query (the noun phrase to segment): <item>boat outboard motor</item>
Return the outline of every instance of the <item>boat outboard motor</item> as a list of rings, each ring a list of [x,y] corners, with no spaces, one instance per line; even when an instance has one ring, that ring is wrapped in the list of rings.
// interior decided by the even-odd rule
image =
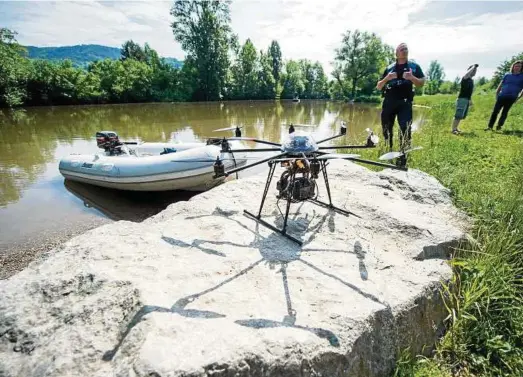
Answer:
[[[97,146],[102,149],[107,153],[109,153],[109,155],[122,154],[121,145],[122,147],[123,143],[119,141],[119,138],[116,132],[110,131],[98,131],[96,135]]]

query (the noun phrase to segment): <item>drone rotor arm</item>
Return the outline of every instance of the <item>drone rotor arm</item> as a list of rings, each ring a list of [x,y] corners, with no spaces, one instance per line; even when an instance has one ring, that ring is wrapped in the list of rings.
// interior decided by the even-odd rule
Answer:
[[[376,161],[372,161],[358,158],[353,158],[350,160],[357,162],[365,163],[368,164],[382,167],[387,168],[396,169],[394,170],[408,171],[408,167],[397,166],[392,164],[382,163]]]
[[[257,138],[243,137],[229,137],[231,138],[226,138],[226,140],[236,140],[253,141],[259,143],[271,145],[281,147],[281,144],[264,140],[256,139]]]
[[[361,156],[358,154],[325,154],[327,155],[320,156],[315,159],[320,160],[329,160],[336,159],[353,160]]]
[[[236,168],[230,170],[225,172],[224,175],[227,176],[236,172],[250,168],[255,166],[278,158],[287,155],[287,152],[281,154],[257,161],[257,162],[251,164]]]
[[[340,134],[329,137],[316,142],[316,144],[318,144],[334,139],[345,135],[343,134],[340,133]]]
[[[276,151],[281,152],[281,148],[257,148],[255,149],[232,149],[227,151],[227,153],[231,152],[236,153],[236,152],[240,153],[247,152],[274,152]]]
[[[249,160],[259,160],[259,157],[248,157],[226,158],[220,158],[218,155],[216,160],[216,158],[201,158],[178,160],[172,160],[169,162],[178,163],[213,163],[217,161],[217,159],[220,161],[230,161]]]
[[[362,149],[375,148],[375,146],[363,145],[342,145],[338,146],[330,146],[320,147],[317,149],[321,150],[338,149]]]

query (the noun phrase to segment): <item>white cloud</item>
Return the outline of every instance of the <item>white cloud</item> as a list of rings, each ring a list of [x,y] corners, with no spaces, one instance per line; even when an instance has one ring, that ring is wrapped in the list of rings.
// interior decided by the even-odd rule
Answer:
[[[345,1],[313,0],[283,2],[279,1],[252,1],[246,1],[252,8],[265,7],[280,7],[280,17],[272,22],[262,19],[265,25],[254,28],[238,23],[236,29],[241,31],[241,36],[245,38],[249,36],[258,48],[265,48],[274,39],[278,41],[286,58],[306,58],[320,61],[330,73],[330,63],[334,57],[334,49],[338,46],[345,31],[357,29],[375,32],[381,36],[389,30],[405,27],[408,21],[409,13],[414,12],[423,6],[423,2],[411,0],[399,2],[382,1],[353,3]],[[258,20],[261,15],[253,10]]]
[[[332,67],[330,63],[334,57],[334,50],[339,46],[342,33],[348,30],[358,29],[376,33],[387,43],[394,46],[403,41],[408,43],[411,53],[411,57],[416,59],[426,71],[431,60],[438,60],[442,63],[449,79],[461,74],[468,65],[476,62],[480,64],[478,75],[491,76],[497,65],[506,58],[523,50],[523,39],[514,36],[523,34],[523,12],[493,14],[489,13],[478,16],[464,16],[443,18],[437,22],[433,20],[429,23],[418,22],[413,23],[408,16],[415,14],[427,5],[427,1],[408,0],[399,2],[381,1],[350,2],[326,0],[276,1],[247,0],[239,2],[249,4],[259,24],[253,26],[233,20],[235,27],[243,38],[250,37],[258,48],[266,48],[272,39],[278,40],[285,58],[306,58],[320,61],[330,74]],[[280,8],[278,20],[271,22],[255,10],[271,6]],[[491,57],[493,53],[498,55],[496,60]],[[469,53],[472,61],[466,60]],[[448,7],[454,6],[450,1]]]
[[[520,37],[523,33],[523,11],[488,13],[481,14],[477,8],[474,15],[459,13],[453,3],[438,8],[438,17],[431,17],[430,22],[424,22],[421,11],[430,9],[426,1],[406,0],[398,2],[373,0],[360,2],[328,0],[235,0],[231,6],[232,28],[239,36],[242,43],[249,37],[258,49],[267,49],[272,39],[279,42],[285,59],[305,58],[320,61],[330,74],[335,49],[340,44],[342,32],[358,29],[377,33],[385,42],[394,46],[404,41],[409,44],[411,55],[426,70],[431,60],[440,60],[450,78],[462,73],[469,64],[476,62],[480,64],[479,75],[490,76],[499,62],[523,50],[523,42]],[[95,43],[117,47],[130,38],[141,44],[147,42],[162,55],[183,59],[185,54],[174,39],[170,25],[172,20],[169,13],[172,1],[145,1],[81,2],[63,1],[57,2],[24,1],[20,2],[0,2],[0,23],[19,32],[18,39],[21,43],[40,46],[50,46]],[[417,15],[419,19],[412,21],[412,15]]]
[[[162,55],[183,58],[184,54],[179,45],[174,39],[170,26],[171,18],[169,12],[172,3],[164,1],[142,2],[124,2],[120,1],[108,2],[76,2],[70,1],[48,2],[28,2],[10,2],[9,5],[14,5],[17,16],[12,20],[7,16],[3,23],[19,32],[18,38],[19,42],[28,45],[47,46],[83,44],[101,44],[119,48],[127,39],[132,39],[136,42],[143,44],[147,42]]]
[[[461,56],[462,60],[457,67],[458,62],[446,67],[447,77],[454,77],[459,74],[463,74],[467,66],[477,62],[481,65],[477,75],[490,76],[501,61],[523,50],[523,40],[513,37],[523,32],[523,11],[505,14],[484,14],[473,19],[463,18],[449,24],[426,24],[418,23],[405,29],[412,36],[408,41],[411,52],[416,59],[427,68],[430,61],[436,59],[443,63],[457,60],[453,57]],[[386,42],[400,39],[403,34],[400,30],[394,30],[387,33],[385,37]],[[497,55],[495,59],[491,59],[493,54]]]

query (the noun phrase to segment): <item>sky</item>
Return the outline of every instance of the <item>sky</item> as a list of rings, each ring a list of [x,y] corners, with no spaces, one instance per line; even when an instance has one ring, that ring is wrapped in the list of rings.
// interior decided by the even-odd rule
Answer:
[[[331,71],[336,48],[340,45],[343,32],[356,29],[375,33],[393,47],[402,42],[408,43],[410,57],[418,62],[425,72],[431,60],[437,60],[441,63],[448,79],[463,75],[468,65],[479,63],[478,76],[490,77],[502,61],[523,51],[523,1],[440,1],[410,0],[394,1],[282,0],[233,0],[231,7],[231,26],[242,44],[249,37],[258,50],[266,50],[273,39],[279,42],[284,60],[305,58],[322,63],[328,75]],[[146,42],[162,56],[184,59],[185,53],[174,39],[170,25],[172,18],[169,13],[173,1],[55,1],[0,1],[0,27],[7,27],[18,32],[17,38],[20,44],[43,47],[94,43],[115,47],[130,39],[141,44]]]

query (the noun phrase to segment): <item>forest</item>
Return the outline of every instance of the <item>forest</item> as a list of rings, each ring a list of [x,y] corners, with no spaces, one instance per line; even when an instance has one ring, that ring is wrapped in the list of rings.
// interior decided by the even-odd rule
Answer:
[[[325,72],[320,62],[306,59],[286,59],[277,40],[272,41],[269,46],[255,46],[249,38],[241,42],[231,28],[230,1],[207,1],[203,2],[175,0],[171,9],[173,38],[180,44],[186,55],[182,64],[173,64],[173,58],[163,58],[146,43],[142,46],[129,39],[123,43],[118,57],[95,60],[79,65],[68,59],[37,57],[29,58],[28,48],[21,46],[16,39],[17,31],[0,28],[0,107],[15,107],[19,106],[156,102],[238,100],[277,100],[298,97],[302,99],[325,99],[362,102],[379,102],[380,94],[374,86],[387,65],[394,61],[394,49],[374,33],[360,30],[348,30],[341,36],[339,45],[333,52],[333,72]],[[423,69],[429,81],[417,94],[456,93],[459,89],[460,76],[446,81],[444,69],[436,59]],[[483,77],[476,78],[477,84],[482,90],[490,90],[498,85],[501,77],[515,59],[523,57],[522,53],[502,61],[491,81]]]

